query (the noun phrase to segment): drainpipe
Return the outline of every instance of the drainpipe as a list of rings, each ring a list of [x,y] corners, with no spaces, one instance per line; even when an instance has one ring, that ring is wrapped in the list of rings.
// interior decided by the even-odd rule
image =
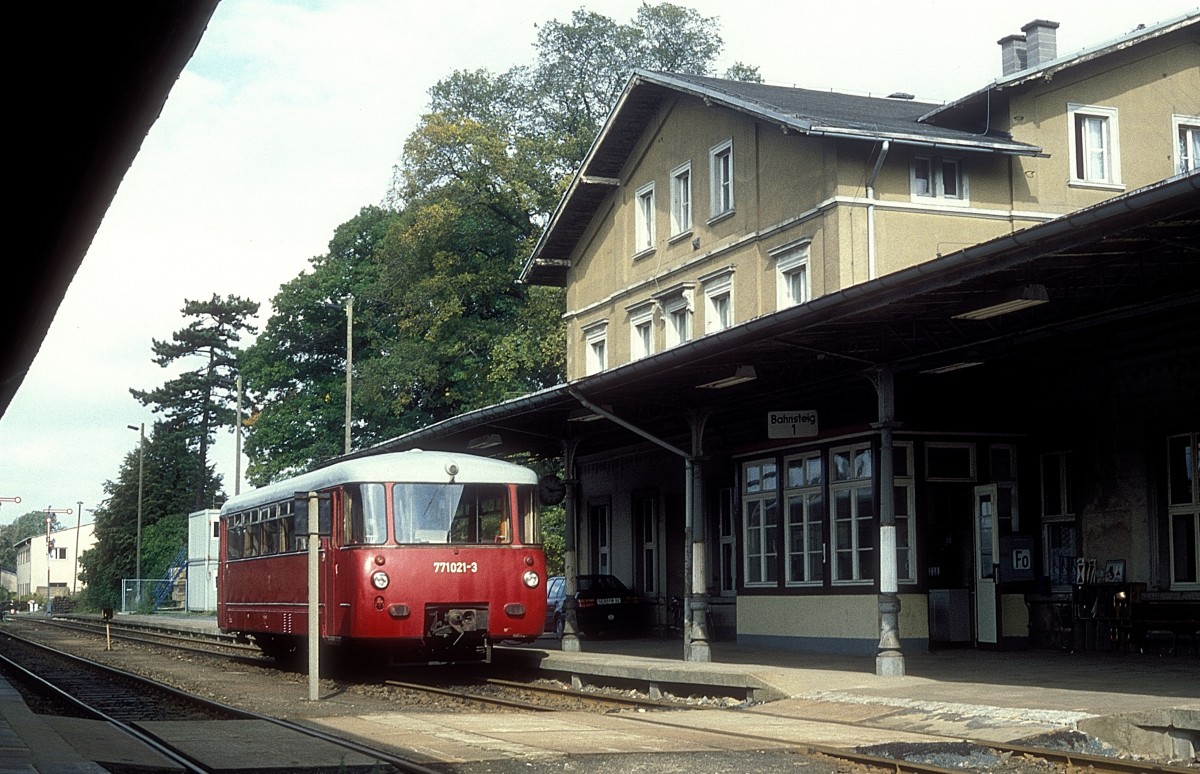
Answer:
[[[869,279],[875,279],[877,275],[875,240],[875,193],[874,186],[878,175],[890,149],[890,140],[883,140],[877,159],[869,177],[866,188],[866,195],[868,200],[867,209],[867,242]]]

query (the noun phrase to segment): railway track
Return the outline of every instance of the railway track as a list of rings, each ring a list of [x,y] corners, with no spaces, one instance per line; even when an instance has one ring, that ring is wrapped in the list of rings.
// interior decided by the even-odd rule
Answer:
[[[194,772],[200,774],[229,770],[227,749],[220,749],[222,741],[235,742],[245,750],[244,768],[259,768],[255,760],[268,764],[278,760],[280,733],[337,749],[324,751],[333,764],[318,762],[311,767],[289,766],[293,772],[357,771],[438,774],[433,770],[409,759],[306,726],[253,713],[184,692],[167,685],[51,648],[7,632],[0,633],[0,672],[17,687],[30,707],[42,710],[42,714],[63,715],[101,722],[106,730],[90,730],[89,737],[108,739],[99,746],[114,748],[112,733],[126,736],[149,751],[150,770]],[[193,740],[192,734],[171,734],[172,728],[204,721],[207,739],[202,748],[208,748],[212,756],[187,741]],[[255,740],[245,733],[248,727],[261,731],[263,727],[273,727],[261,750],[254,750]],[[133,766],[144,770],[147,764],[141,763]],[[118,765],[131,765],[126,761],[116,761]]]
[[[1197,769],[1104,757],[1069,751],[1007,745],[926,734],[928,741],[918,744],[889,744],[885,750],[865,749],[860,752],[790,741],[767,734],[738,733],[733,722],[704,730],[673,712],[651,712],[646,710],[682,709],[678,706],[641,699],[579,691],[488,677],[482,674],[454,688],[414,682],[386,681],[390,686],[423,693],[436,692],[460,701],[489,704],[503,711],[550,712],[569,710],[586,712],[607,711],[612,722],[624,725],[647,724],[661,728],[662,733],[682,729],[703,733],[707,738],[705,746],[747,749],[760,743],[763,749],[786,750],[801,757],[850,762],[870,769],[904,772],[988,771],[1003,772],[1087,772],[1125,774],[1129,772],[1196,773]],[[152,644],[172,648],[192,648],[191,638],[170,638],[160,641],[155,637]],[[781,720],[790,719],[784,714],[773,714],[769,706],[760,706],[738,713],[773,716]],[[395,710],[401,714],[412,710],[399,703]],[[523,770],[535,774],[539,769],[528,766]],[[823,723],[838,724],[836,720],[822,719]],[[855,724],[846,722],[841,725],[858,728]],[[945,766],[947,760],[955,761],[954,766]]]

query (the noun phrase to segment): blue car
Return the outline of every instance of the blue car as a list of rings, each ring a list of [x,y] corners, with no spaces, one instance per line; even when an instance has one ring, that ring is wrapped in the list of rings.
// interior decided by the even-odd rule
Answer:
[[[578,575],[577,584],[577,623],[580,634],[595,636],[605,633],[616,633],[636,627],[640,620],[641,606],[637,594],[631,590],[615,575]],[[553,576],[547,580],[547,605],[545,630],[554,632],[561,637],[564,625],[565,577]]]

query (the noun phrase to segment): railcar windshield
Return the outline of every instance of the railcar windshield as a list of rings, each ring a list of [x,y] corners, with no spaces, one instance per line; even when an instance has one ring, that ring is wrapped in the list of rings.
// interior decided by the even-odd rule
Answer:
[[[398,543],[481,544],[512,543],[513,539],[508,486],[500,484],[396,484],[393,488],[394,531]]]

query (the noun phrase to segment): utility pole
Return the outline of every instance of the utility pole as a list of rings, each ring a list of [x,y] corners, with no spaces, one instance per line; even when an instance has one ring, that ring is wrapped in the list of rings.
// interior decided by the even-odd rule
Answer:
[[[139,426],[127,425],[128,429],[139,431],[139,467],[138,490],[136,549],[136,556],[135,583],[137,588],[136,599],[139,606],[141,601],[141,557],[143,498],[144,466],[144,444],[145,440],[144,423],[140,423]]]
[[[77,593],[78,565],[79,546],[81,530],[81,520],[83,509],[83,501],[77,501],[78,508],[76,513],[77,517],[76,532],[74,543],[74,557],[72,577],[72,597]]]
[[[351,450],[352,393],[353,336],[353,315],[354,299],[353,295],[348,295],[346,301],[347,328],[346,349],[346,379],[345,402],[345,434],[344,453],[349,454]]]

